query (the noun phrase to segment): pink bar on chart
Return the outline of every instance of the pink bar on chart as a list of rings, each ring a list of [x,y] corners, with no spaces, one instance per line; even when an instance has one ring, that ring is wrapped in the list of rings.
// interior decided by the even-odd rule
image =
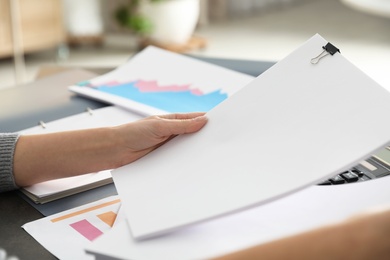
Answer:
[[[89,240],[92,241],[104,233],[90,223],[86,219],[82,220],[71,224],[69,225],[73,228],[83,236]]]

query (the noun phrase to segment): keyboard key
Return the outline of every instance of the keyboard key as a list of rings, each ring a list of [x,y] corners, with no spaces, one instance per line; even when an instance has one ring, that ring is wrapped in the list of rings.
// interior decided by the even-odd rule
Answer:
[[[366,181],[372,179],[368,177],[369,176],[364,175],[360,177],[359,180],[360,181]]]
[[[346,182],[344,178],[339,175],[338,175],[334,177],[330,179],[329,179],[332,184],[342,184]]]
[[[360,177],[364,176],[364,173],[361,171],[357,169],[353,168],[352,170],[351,168],[351,172],[355,173],[356,174]]]
[[[323,182],[318,184],[319,185],[332,185],[331,181],[329,180],[327,180]]]
[[[348,183],[355,182],[359,180],[359,179],[358,175],[352,172],[346,172],[348,173],[344,173],[340,174]]]

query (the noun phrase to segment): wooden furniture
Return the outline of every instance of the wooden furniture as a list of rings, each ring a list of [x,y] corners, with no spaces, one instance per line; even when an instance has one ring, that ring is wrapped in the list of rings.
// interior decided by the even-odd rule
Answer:
[[[15,84],[19,84],[24,82],[25,74],[25,67],[24,54],[30,52],[42,50],[59,46],[65,41],[65,33],[62,16],[62,4],[61,0],[0,0],[0,58],[7,57],[14,57]]]
[[[21,52],[26,53],[55,47],[65,41],[65,31],[63,26],[62,11],[62,4],[60,0],[0,0],[0,57],[13,56],[15,47],[19,47]],[[17,44],[21,46],[14,46]]]
[[[140,47],[143,48],[147,47],[147,46],[151,45],[167,50],[174,52],[181,53],[185,53],[189,51],[201,49],[203,49],[207,46],[207,42],[205,38],[200,37],[196,36],[192,36],[185,44],[164,44],[148,39],[141,39],[140,43]]]

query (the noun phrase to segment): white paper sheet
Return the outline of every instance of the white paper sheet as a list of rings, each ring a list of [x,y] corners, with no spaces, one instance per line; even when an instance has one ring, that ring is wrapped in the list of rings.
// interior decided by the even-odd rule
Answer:
[[[175,260],[208,259],[226,254],[302,232],[340,221],[370,209],[390,206],[390,176],[375,180],[357,183],[331,186],[313,186],[291,195],[268,204],[253,208],[245,211],[174,232],[170,234],[142,241],[137,241],[132,238],[127,222],[122,223],[87,246],[87,252],[100,256],[98,259],[111,259],[111,257],[118,259],[155,260],[166,259]]]
[[[131,164],[115,170],[112,174],[134,237],[138,239],[145,239],[203,221],[265,203],[284,196],[346,170],[388,143],[390,139],[390,122],[386,120],[390,106],[390,93],[364,74],[339,53],[324,57],[318,64],[312,65],[310,60],[320,54],[327,41],[319,35],[315,36],[235,94],[208,113],[209,121],[200,132],[190,135],[179,136],[150,154]]]
[[[251,81],[254,77],[189,57],[150,46],[137,54],[124,64],[111,72],[75,86],[71,86],[70,90],[78,94],[120,106],[144,115],[150,115],[179,112],[207,111],[229,96],[233,94]]]

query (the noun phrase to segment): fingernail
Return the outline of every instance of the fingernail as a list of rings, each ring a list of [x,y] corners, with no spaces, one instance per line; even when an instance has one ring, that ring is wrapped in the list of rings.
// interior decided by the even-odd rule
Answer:
[[[207,120],[207,116],[205,115],[201,115],[203,116],[199,116],[194,119],[196,121],[203,121]]]

